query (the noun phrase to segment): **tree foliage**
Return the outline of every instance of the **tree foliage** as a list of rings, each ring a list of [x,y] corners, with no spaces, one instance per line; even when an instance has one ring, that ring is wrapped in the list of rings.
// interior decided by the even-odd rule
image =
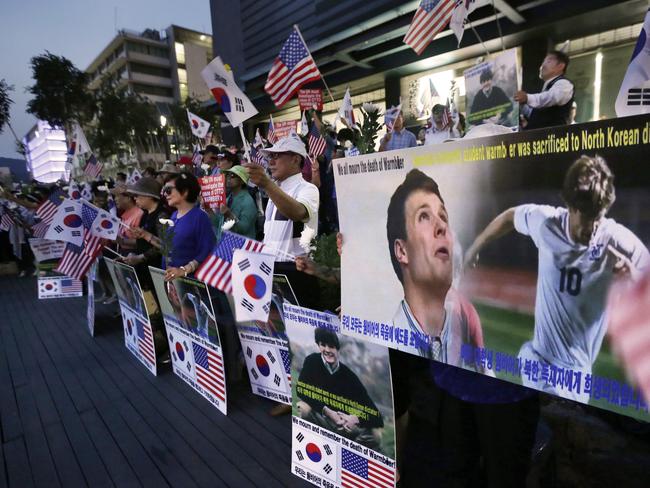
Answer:
[[[62,56],[58,56],[46,51],[46,53],[32,58],[30,62],[34,84],[27,90],[35,97],[28,102],[27,111],[41,120],[46,120],[51,126],[68,127],[72,120],[76,120],[82,123],[89,120],[92,116],[94,108],[93,97],[88,88],[88,79],[87,74],[75,67],[71,61]]]
[[[13,102],[9,94],[10,91],[13,91],[13,86],[7,84],[4,79],[0,79],[0,134],[2,133],[5,125],[9,123],[10,117],[10,107]]]
[[[97,114],[95,122],[95,128],[92,139],[92,148],[102,156],[106,157],[119,154],[139,147],[145,150],[149,144],[149,136],[158,129],[158,114],[155,106],[137,95],[130,93],[124,88],[107,87],[102,93],[97,96]]]

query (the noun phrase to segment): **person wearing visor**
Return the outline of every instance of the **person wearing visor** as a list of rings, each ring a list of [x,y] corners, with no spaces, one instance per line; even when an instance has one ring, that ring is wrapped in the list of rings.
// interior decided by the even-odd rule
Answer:
[[[252,239],[256,239],[256,230],[255,226],[257,215],[257,209],[254,201],[247,189],[247,184],[250,177],[244,167],[237,165],[229,169],[222,170],[226,180],[226,187],[228,191],[228,196],[225,204],[221,204],[220,211],[226,220],[234,220],[235,223],[230,231]]]

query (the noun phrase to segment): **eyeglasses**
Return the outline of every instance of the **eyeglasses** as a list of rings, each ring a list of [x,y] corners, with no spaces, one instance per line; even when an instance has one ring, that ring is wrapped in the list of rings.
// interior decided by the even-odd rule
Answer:
[[[162,191],[163,194],[166,195],[170,195],[172,192],[176,187],[174,186],[165,186]]]
[[[269,156],[269,159],[276,160],[274,159],[279,159],[281,156],[286,155],[291,153],[285,152],[271,152]]]

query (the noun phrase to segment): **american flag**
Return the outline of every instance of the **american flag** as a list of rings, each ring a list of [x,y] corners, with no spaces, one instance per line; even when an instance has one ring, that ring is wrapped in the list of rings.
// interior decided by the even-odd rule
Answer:
[[[0,231],[7,231],[16,223],[8,212],[4,211],[0,217]]]
[[[312,57],[304,43],[295,25],[292,32],[284,44],[269,73],[264,89],[270,96],[277,107],[281,107],[306,83],[320,79],[321,75]]]
[[[82,293],[82,283],[80,280],[69,278],[64,278],[60,280],[61,292],[64,293]]]
[[[251,146],[250,151],[251,161],[254,163],[264,167],[265,169],[268,165],[268,161],[261,152],[256,148]]]
[[[84,168],[84,174],[91,178],[96,178],[102,173],[103,164],[98,162],[94,154],[91,154],[89,158],[87,159],[86,164]]]
[[[342,447],[342,465],[341,477],[342,487],[347,488],[375,487],[380,488],[394,488],[394,471],[370,459],[367,459],[352,452]]]
[[[77,246],[69,242],[67,243],[63,254],[55,271],[68,276],[81,280],[102,250],[104,245],[104,239],[90,234],[88,231],[84,230],[84,240],[81,246]]]
[[[192,161],[194,169],[194,172],[195,176],[199,176],[201,173],[202,156],[200,153],[200,148],[199,144],[194,146],[194,151],[192,157]]]
[[[280,348],[279,350],[287,377],[289,387],[291,387],[291,363],[289,350],[287,349]]]
[[[262,243],[224,230],[221,241],[216,246],[211,255],[201,264],[196,273],[196,277],[200,280],[215,288],[219,289],[225,293],[232,294],[231,269],[234,249],[242,249],[252,252],[261,252],[264,247]]]
[[[56,213],[59,206],[65,197],[65,192],[61,189],[57,187],[44,202],[42,202],[35,212],[35,217],[40,218],[42,222],[49,224]]]
[[[31,227],[33,236],[37,238],[43,238],[46,234],[49,227],[49,224],[41,221],[41,222],[36,223]]]
[[[135,319],[138,339],[138,348],[140,353],[148,359],[151,364],[156,364],[155,356],[155,352],[153,338],[150,325],[146,325],[140,320],[136,320]]]
[[[267,139],[271,144],[275,144],[276,143],[278,139],[275,132],[274,127],[273,120],[271,116],[268,127],[267,132]]]
[[[309,142],[309,152],[313,157],[317,157],[325,152],[326,144],[325,140],[314,123],[309,131],[308,144]]]
[[[450,109],[449,110],[449,105],[447,103],[443,112],[441,121],[444,128],[447,128],[451,123],[452,119]]]
[[[194,342],[192,343],[196,370],[196,376],[198,384],[200,385],[222,401],[225,401],[225,384],[222,359],[218,354]]]
[[[451,17],[457,0],[422,0],[415,14],[403,41],[408,44],[419,56],[439,32],[447,26]]]

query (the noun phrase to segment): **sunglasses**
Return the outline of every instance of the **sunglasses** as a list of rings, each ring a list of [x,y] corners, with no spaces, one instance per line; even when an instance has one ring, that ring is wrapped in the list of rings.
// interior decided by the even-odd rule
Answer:
[[[166,195],[170,195],[175,188],[175,186],[165,186],[162,191],[163,194]]]

